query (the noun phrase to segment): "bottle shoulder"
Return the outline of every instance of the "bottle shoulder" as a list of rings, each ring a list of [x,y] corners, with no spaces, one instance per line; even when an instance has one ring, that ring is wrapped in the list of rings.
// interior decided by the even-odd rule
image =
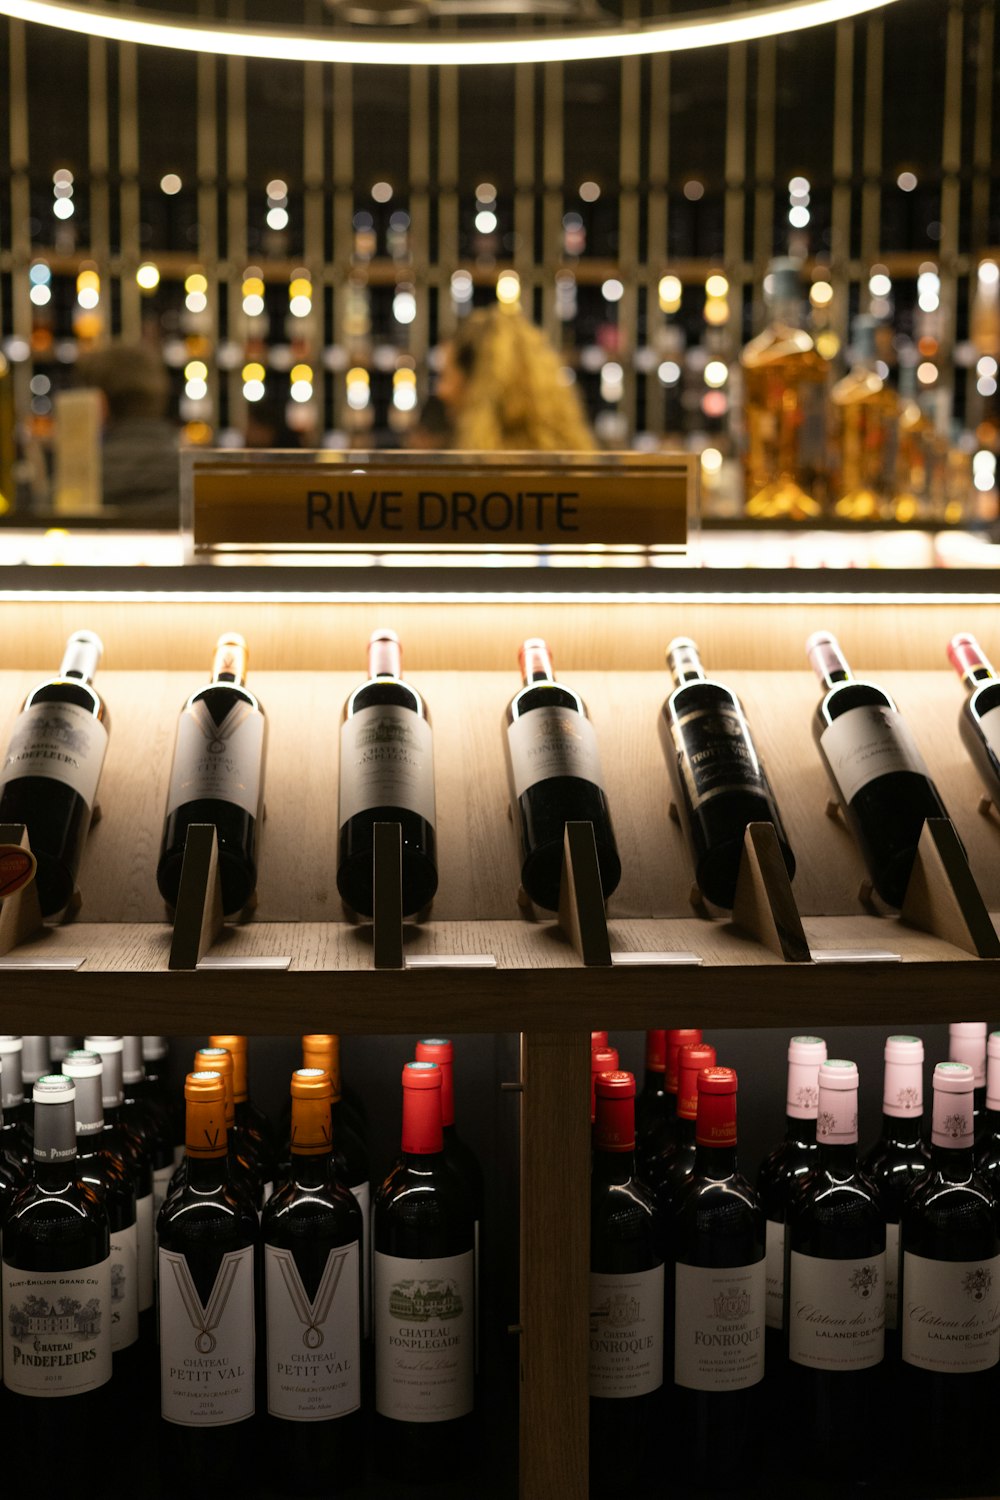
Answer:
[[[408,681],[392,678],[378,678],[367,680],[354,689],[345,702],[343,717],[348,720],[364,709],[379,707],[402,707],[429,721],[429,715],[426,704],[420,693]]]
[[[818,709],[818,718],[826,726],[842,715],[856,708],[869,707],[882,707],[896,712],[896,706],[890,695],[876,684],[860,680],[852,680],[834,684],[824,695]]]
[[[548,709],[564,708],[588,717],[586,706],[581,696],[561,683],[543,681],[525,685],[511,700],[507,709],[507,721],[511,723],[531,712]]]
[[[356,1200],[348,1189],[331,1179],[322,1184],[305,1186],[296,1181],[294,1176],[280,1186],[265,1205],[261,1223],[263,1240],[268,1244],[291,1247],[300,1242],[325,1243],[332,1247],[362,1239],[363,1215]]]
[[[245,704],[258,714],[264,715],[264,709],[258,697],[243,685],[232,683],[209,683],[196,690],[186,701],[185,708],[189,710],[198,704],[203,704],[215,723],[221,723],[237,704]]]
[[[82,708],[109,727],[110,717],[103,699],[92,686],[74,678],[54,678],[39,684],[27,694],[23,706],[24,710],[46,703],[71,705]]]

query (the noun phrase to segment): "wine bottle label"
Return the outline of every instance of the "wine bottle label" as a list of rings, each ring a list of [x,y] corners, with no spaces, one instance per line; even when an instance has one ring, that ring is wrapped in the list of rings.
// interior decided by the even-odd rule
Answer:
[[[361,1254],[358,1242],[331,1250],[313,1296],[307,1294],[291,1251],[265,1245],[268,1410],[270,1415],[294,1421],[320,1421],[339,1417],[360,1408],[360,1293]]]
[[[781,1330],[784,1322],[784,1269],[785,1225],[782,1221],[768,1220],[766,1224],[766,1327]]]
[[[591,1397],[618,1399],[644,1395],[659,1389],[663,1383],[663,1343],[664,1267],[660,1265],[648,1270],[625,1274],[590,1272],[590,1325],[589,1390]]]
[[[420,816],[433,825],[435,821],[435,803],[432,732],[428,721],[402,705],[376,705],[360,710],[342,724],[339,785],[339,827],[357,814],[368,810],[393,807],[405,809]]]
[[[234,1424],[253,1416],[255,1342],[253,1268],[253,1248],[249,1246],[223,1255],[207,1303],[203,1303],[185,1256],[160,1247],[158,1257],[161,1394],[161,1413],[165,1421],[187,1426],[210,1427]]]
[[[919,1368],[942,1373],[974,1373],[995,1367],[1000,1359],[1000,1255],[978,1261],[945,1262],[904,1251],[901,1312],[903,1361]]]
[[[898,1306],[900,1265],[899,1224],[886,1222],[885,1322],[886,1329],[894,1330],[898,1329]]]
[[[708,1268],[677,1264],[675,1284],[675,1345],[674,1380],[679,1385],[700,1391],[732,1391],[751,1387],[763,1379],[766,1287],[766,1262],[762,1259],[753,1265],[728,1268]]]
[[[97,1389],[112,1377],[111,1256],[104,1261],[83,1269],[51,1273],[15,1269],[4,1261],[2,1269],[3,1351],[4,1384],[11,1390],[30,1397],[62,1397]]]
[[[108,732],[104,724],[84,708],[75,704],[47,702],[36,704],[24,710],[16,721],[6,754],[0,765],[0,785],[19,777],[44,777],[57,780],[71,787],[89,807],[93,807],[108,742]]]
[[[167,817],[182,805],[195,800],[210,799],[225,801],[256,817],[259,810],[264,757],[265,719],[246,702],[237,701],[220,724],[215,723],[204,701],[197,701],[182,711],[179,719],[166,808]]]
[[[553,706],[537,708],[523,714],[507,727],[512,777],[516,798],[536,784],[550,778],[568,776],[589,781],[604,789],[596,733],[590,720],[580,713],[566,707]]]
[[[110,1239],[111,1259],[110,1281],[111,1297],[111,1339],[113,1352],[118,1352],[134,1344],[138,1337],[138,1246],[137,1227],[134,1223],[124,1229],[112,1231]]]
[[[164,1166],[153,1170],[153,1208],[155,1217],[166,1198],[169,1183],[176,1168],[176,1161]]]
[[[823,731],[820,742],[830,766],[843,803],[848,805],[860,789],[877,778],[890,773],[904,771],[930,776],[909,726],[897,710],[878,705],[863,705],[843,713]]]
[[[865,1369],[880,1363],[884,1355],[885,1293],[885,1252],[860,1260],[837,1260],[809,1256],[793,1250],[790,1255],[789,1350],[791,1361],[818,1370],[845,1371]]]
[[[363,1221],[362,1250],[363,1322],[363,1336],[369,1338],[371,1325],[371,1252],[370,1241],[371,1221],[370,1198],[370,1184],[365,1182],[354,1186],[350,1190],[361,1210]]]
[[[474,1285],[473,1250],[455,1256],[430,1259],[409,1259],[374,1253],[374,1297],[376,1409],[384,1417],[411,1422],[441,1422],[460,1417],[473,1410],[474,1362],[473,1307]]]
[[[769,791],[753,746],[745,718],[737,705],[722,703],[684,714],[677,720],[671,718],[670,726],[680,768],[693,808],[721,794],[734,791],[767,797]]]
[[[155,1256],[154,1203],[153,1194],[148,1194],[136,1201],[137,1254],[138,1258],[138,1311],[142,1312],[152,1307],[154,1298],[154,1270]]]

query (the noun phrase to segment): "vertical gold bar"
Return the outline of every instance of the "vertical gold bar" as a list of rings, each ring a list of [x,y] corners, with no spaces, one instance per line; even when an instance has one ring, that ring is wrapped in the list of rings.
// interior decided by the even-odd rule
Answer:
[[[140,206],[139,180],[138,62],[136,45],[122,42],[118,50],[119,92],[119,120],[118,163],[119,167],[121,274],[120,296],[122,337],[127,341],[135,343],[141,336],[141,293],[134,277],[141,255],[139,240]]]
[[[831,225],[831,282],[834,292],[831,323],[842,343],[846,341],[848,330],[849,276],[851,219],[853,136],[852,126],[853,108],[854,22],[849,20],[837,24],[834,94],[833,179]]]
[[[196,154],[198,189],[198,256],[209,284],[208,307],[211,323],[210,338],[217,345],[220,323],[220,301],[224,291],[219,282],[218,206],[218,124],[217,71],[219,64],[214,56],[199,54],[196,67],[197,127]],[[218,420],[220,375],[215,359],[208,362],[209,397]]]
[[[641,104],[641,64],[639,58],[628,58],[621,61],[621,95],[619,161],[619,271],[624,290],[618,305],[619,359],[624,373],[622,410],[630,435],[637,430],[637,379],[634,361],[639,309],[638,269],[639,257],[639,203]],[[639,8],[634,0],[625,0],[623,19],[628,24],[639,19]]]
[[[457,266],[459,255],[459,73],[456,67],[449,66],[439,69],[438,170],[438,234],[436,264],[432,269],[438,286],[438,338],[446,338],[454,332],[455,318],[449,289],[451,274]]]
[[[90,213],[90,249],[103,278],[107,277],[110,252],[109,133],[107,75],[107,42],[91,37],[88,42],[88,150]],[[105,292],[110,306],[110,287],[105,287]]]
[[[25,24],[11,19],[8,23],[9,51],[9,117],[11,185],[10,189],[12,269],[11,329],[17,337],[30,342],[33,321],[28,273],[31,259],[30,210],[28,84]],[[18,361],[13,368],[15,406],[18,411],[27,411],[30,400],[31,361]]]
[[[879,259],[883,123],[884,56],[884,22],[881,16],[872,16],[866,23],[867,38],[865,82],[864,134],[862,150],[862,184],[860,249],[864,272]]]
[[[344,285],[350,274],[353,239],[354,190],[353,67],[348,64],[335,64],[333,68],[333,114],[331,152],[333,179],[332,211],[333,217],[334,309],[333,342],[339,344],[342,337]],[[336,427],[343,428],[346,405],[346,387],[341,375],[334,373],[333,419]]]
[[[941,330],[937,400],[940,417],[943,421],[954,409],[955,370],[952,356],[956,333],[961,172],[963,38],[963,10],[961,0],[952,0],[948,13],[945,58],[944,101],[942,151],[941,234],[939,259]]]
[[[670,60],[667,54],[650,57],[649,140],[649,178],[646,261],[647,279],[647,333],[649,344],[655,344],[656,335],[667,320],[658,307],[658,282],[666,266],[668,251],[668,210],[670,91]],[[650,432],[661,436],[664,426],[664,406],[661,386],[655,370],[646,375],[646,428]]]
[[[303,65],[303,242],[305,262],[313,284],[312,312],[300,324],[308,340],[314,367],[314,388],[319,415],[317,425],[322,429],[325,406],[324,395],[327,372],[316,356],[321,354],[324,341],[323,332],[325,297],[324,254],[324,210],[325,140],[323,108],[324,64],[310,62]]]
[[[555,271],[562,258],[562,220],[564,209],[565,152],[564,147],[564,64],[548,63],[543,66],[544,94],[543,159],[543,250],[541,267],[533,267],[532,286],[522,286],[522,295],[530,316],[532,305],[532,291],[540,276],[542,291],[542,326],[555,343],[560,339],[560,328],[555,311]]]
[[[409,331],[409,349],[421,371],[426,368],[430,336],[430,324],[427,292],[430,260],[430,75],[427,66],[416,66],[409,69],[410,97],[410,244],[417,312]]]
[[[973,157],[973,171],[970,234],[970,246],[974,260],[979,258],[987,242],[989,214],[992,118],[993,60],[995,33],[995,0],[984,0],[979,13],[979,30],[976,60],[976,94]]]
[[[732,289],[731,308],[741,309],[745,276],[745,194],[746,172],[748,48],[743,43],[729,46],[728,53],[727,106],[725,171],[724,266]],[[726,331],[727,358],[735,357],[740,331],[740,318],[735,316],[730,318]]]
[[[534,265],[535,213],[535,66],[528,64],[515,68],[514,174],[515,186],[514,221],[515,241],[514,264],[525,287],[530,286]]]
[[[242,306],[242,277],[247,261],[247,201],[246,88],[246,60],[230,56],[226,61],[226,123],[225,146],[227,261],[232,271],[227,289],[230,336],[238,338],[245,322]],[[228,377],[230,414],[244,413],[240,368],[233,368]]]
[[[754,288],[754,322],[757,327],[763,323],[762,285],[767,264],[774,251],[773,235],[776,101],[776,45],[772,37],[758,43],[757,76],[757,114],[755,147],[756,181],[754,200],[753,270]]]

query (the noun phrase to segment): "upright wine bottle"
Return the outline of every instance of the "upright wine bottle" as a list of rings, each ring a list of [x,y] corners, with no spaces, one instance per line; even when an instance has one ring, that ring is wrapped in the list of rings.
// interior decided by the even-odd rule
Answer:
[[[972,1067],[974,1078],[974,1134],[977,1145],[982,1141],[987,1127],[986,1108],[987,1036],[987,1022],[957,1022],[949,1025],[949,1060],[966,1063]]]
[[[68,1035],[53,1035],[48,1037],[49,1053],[53,1067],[60,1065],[67,1054],[75,1048],[75,1037]]]
[[[246,1143],[239,1140],[235,1128],[235,1105],[233,1087],[233,1059],[226,1048],[201,1048],[194,1055],[193,1072],[217,1072],[223,1081],[225,1096],[225,1111],[227,1134],[227,1158],[232,1192],[259,1214],[264,1203],[264,1177],[259,1159],[248,1151]],[[190,1153],[186,1152],[185,1157],[174,1173],[168,1192],[169,1198],[184,1181],[190,1162]]]
[[[193,824],[215,824],[218,837],[218,858],[224,912],[231,915],[242,910],[256,890],[263,807],[267,725],[262,705],[246,685],[248,651],[244,638],[236,633],[222,634],[216,645],[211,682],[193,693],[184,705],[178,722],[157,874],[159,892],[171,907],[176,906],[188,828]]]
[[[30,1179],[29,1172],[19,1148],[12,1145],[8,1135],[4,1133],[3,1098],[4,1089],[3,1080],[3,1058],[0,1056],[0,1237],[2,1237],[3,1224],[16,1194]],[[0,1368],[0,1378],[2,1378],[2,1368]]]
[[[291,1176],[265,1204],[262,1225],[265,1288],[268,1448],[276,1482],[283,1486],[293,1474],[298,1494],[338,1495],[361,1480],[364,1451],[361,1362],[363,1221],[357,1202],[331,1171],[330,1076],[320,1069],[303,1069],[292,1073]]]
[[[592,1494],[637,1494],[649,1483],[656,1445],[657,1420],[663,1376],[664,1264],[652,1198],[634,1174],[634,1077],[628,1072],[602,1073],[597,1080],[597,1105],[591,1185],[590,1234],[590,1482]]]
[[[696,1028],[667,1029],[665,1036],[664,1100],[659,1116],[647,1131],[637,1131],[637,1164],[641,1180],[648,1181],[649,1165],[654,1159],[668,1155],[675,1148],[680,1127],[677,1116],[678,1070],[678,1057],[681,1046],[703,1042],[702,1030]]]
[[[883,1435],[871,1419],[879,1397],[879,1370],[884,1354],[885,1281],[885,1221],[877,1191],[857,1162],[858,1072],[855,1063],[829,1059],[820,1065],[817,1134],[820,1164],[802,1182],[787,1207],[785,1282],[789,1359],[794,1367],[788,1385],[788,1417],[793,1430],[809,1432],[812,1460],[817,1466],[836,1464],[844,1490],[860,1479],[872,1481]],[[850,1449],[844,1449],[844,1433],[851,1433]]]
[[[436,1471],[442,1454],[447,1452],[449,1471],[457,1477],[470,1461],[474,1419],[474,1224],[472,1204],[444,1158],[441,1116],[441,1071],[434,1063],[410,1062],[403,1067],[402,1156],[376,1193],[373,1211],[373,1287],[376,1391],[373,1441],[380,1464],[395,1478]]]
[[[49,1038],[45,1036],[23,1036],[22,1041],[22,1051],[21,1062],[22,1080],[26,1090],[30,1091],[39,1078],[51,1072],[49,1049]]]
[[[621,880],[621,868],[598,753],[597,738],[581,696],[556,680],[548,647],[544,641],[534,638],[524,641],[519,658],[524,685],[507,706],[504,739],[512,813],[520,845],[522,887],[531,900],[544,909],[556,910],[559,902],[566,821],[592,822],[604,898],[609,898]]]
[[[968,633],[959,633],[951,639],[947,652],[949,660],[962,681],[967,695],[959,715],[959,728],[962,741],[981,778],[986,794],[1000,805],[1000,713],[995,712],[1000,706],[1000,680],[975,637]]]
[[[234,1121],[234,1140],[248,1155],[257,1161],[264,1180],[264,1201],[271,1195],[276,1165],[274,1135],[269,1119],[250,1099],[248,1076],[248,1045],[246,1036],[228,1034],[209,1037],[209,1047],[228,1050],[233,1060]]]
[[[807,655],[825,690],[813,721],[814,737],[833,788],[860,849],[874,889],[888,905],[899,908],[903,903],[923,825],[927,818],[949,817],[911,732],[888,692],[870,682],[854,679],[838,643],[829,632],[820,631],[807,640]]]
[[[196,1472],[201,1482],[252,1489],[253,1454],[248,1425],[255,1411],[255,1249],[258,1239],[258,1216],[231,1188],[227,1156],[226,1089],[219,1073],[189,1073],[185,1083],[186,1119],[186,1169],[182,1187],[165,1202],[157,1220],[161,1414],[165,1424],[157,1449],[166,1461],[166,1481],[179,1492]]]
[[[671,1146],[661,1154],[647,1159],[645,1179],[653,1190],[658,1210],[664,1215],[672,1211],[678,1191],[693,1173],[696,1150],[697,1078],[702,1069],[716,1066],[717,1059],[715,1047],[704,1042],[683,1045],[678,1052],[677,1134]]]
[[[933,1076],[933,1122],[930,1170],[916,1183],[904,1204],[901,1229],[902,1271],[900,1314],[906,1409],[921,1413],[919,1464],[925,1482],[928,1471],[954,1485],[996,1480],[995,1431],[996,1376],[1000,1353],[1000,1240],[998,1236],[997,1201],[985,1180],[975,1171],[972,1117],[973,1071],[966,1063],[938,1063]]]
[[[173,1149],[175,1166],[182,1159],[184,1152],[185,1120],[183,1096],[183,1088],[169,1088],[167,1076],[169,1065],[169,1045],[166,1037],[143,1035],[142,1040],[143,1061],[146,1073],[146,1089],[158,1108],[165,1110],[169,1123],[169,1136]]]
[[[171,1141],[171,1125],[168,1111],[150,1091],[142,1055],[142,1037],[125,1035],[123,1039],[123,1096],[122,1117],[127,1131],[141,1140],[152,1170],[152,1190],[150,1236],[154,1231],[155,1215],[163,1201],[174,1167],[174,1153]],[[151,1266],[155,1258],[155,1240],[151,1241]]]
[[[885,1289],[886,1356],[894,1360],[899,1351],[898,1297],[900,1265],[899,1229],[903,1205],[914,1182],[928,1170],[930,1154],[922,1138],[924,1046],[920,1038],[898,1034],[887,1038],[884,1053],[883,1123],[880,1138],[865,1161],[865,1173],[878,1189],[886,1219],[886,1266]]]
[[[795,860],[785,834],[777,803],[753,742],[740,700],[730,688],[706,675],[694,640],[678,636],[667,646],[666,661],[675,685],[659,716],[659,732],[680,820],[694,862],[696,882],[704,896],[720,908],[732,909],[748,822],[768,822],[774,826],[789,876],[795,875]]]
[[[991,1032],[988,1039],[986,1109],[986,1127],[982,1138],[976,1147],[976,1168],[987,1180],[995,1196],[1000,1197],[1000,1032]]]
[[[21,1067],[23,1040],[20,1036],[2,1035],[0,1039],[0,1084],[3,1121],[0,1130],[0,1141],[8,1152],[17,1157],[27,1166],[32,1162],[32,1133],[30,1115],[31,1107],[25,1099]]]
[[[379,822],[399,823],[402,831],[402,898],[404,914],[419,913],[432,899],[438,886],[433,745],[429,713],[421,694],[402,678],[400,637],[388,629],[373,632],[368,645],[369,680],[356,687],[344,704],[340,741],[337,885],[344,902],[356,913],[369,917],[373,915],[374,829]]]
[[[333,1091],[334,1122],[336,1126],[338,1120],[352,1131],[363,1143],[366,1135],[366,1112],[363,1099],[343,1081],[341,1037],[337,1034],[306,1034],[301,1037],[303,1067],[324,1067],[330,1074]]]
[[[619,1054],[617,1048],[607,1045],[600,1047],[592,1047],[591,1054],[591,1125],[595,1124],[596,1116],[596,1079],[601,1073],[617,1071],[619,1067]]]
[[[666,1030],[646,1030],[645,1069],[642,1089],[636,1096],[635,1114],[637,1158],[640,1143],[649,1136],[656,1125],[668,1117],[673,1100],[667,1093],[665,1085],[666,1057]]]
[[[591,1046],[593,1050],[596,1047],[607,1047],[609,1044],[609,1033],[605,1030],[591,1031]]]
[[[58,675],[38,685],[27,695],[4,758],[0,762],[0,823],[26,824],[31,846],[38,863],[35,881],[43,916],[52,918],[64,910],[72,897],[93,811],[110,730],[110,717],[106,704],[91,684],[104,649],[94,632],[79,631],[70,636]]]
[[[736,1116],[737,1076],[731,1068],[709,1067],[697,1074],[696,1152],[693,1176],[681,1190],[666,1230],[674,1278],[670,1289],[673,1354],[671,1421],[687,1438],[676,1446],[682,1487],[698,1489],[717,1466],[720,1435],[724,1433],[726,1468],[751,1489],[760,1457],[761,1401],[765,1361],[766,1260],[764,1215],[754,1191],[738,1169]]]

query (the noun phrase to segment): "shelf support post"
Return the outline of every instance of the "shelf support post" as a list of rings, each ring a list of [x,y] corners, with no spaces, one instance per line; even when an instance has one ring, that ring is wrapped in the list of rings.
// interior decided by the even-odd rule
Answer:
[[[560,926],[575,948],[584,965],[610,967],[612,963],[599,863],[593,826],[589,821],[569,821],[565,824],[563,857],[558,920]]]
[[[218,839],[215,824],[191,824],[187,831],[168,967],[172,970],[194,970],[219,935],[223,925],[223,905],[218,860]]]
[[[927,819],[921,832],[917,852],[900,915],[903,921],[981,958],[1000,958],[1000,939],[972,873],[951,819]]]
[[[402,969],[404,965],[403,943],[402,876],[402,829],[400,823],[378,822],[374,824],[373,925],[374,968],[379,969]]]
[[[768,822],[750,822],[746,828],[733,908],[733,922],[748,931],[761,943],[787,962],[810,962],[811,954],[774,826]]]

